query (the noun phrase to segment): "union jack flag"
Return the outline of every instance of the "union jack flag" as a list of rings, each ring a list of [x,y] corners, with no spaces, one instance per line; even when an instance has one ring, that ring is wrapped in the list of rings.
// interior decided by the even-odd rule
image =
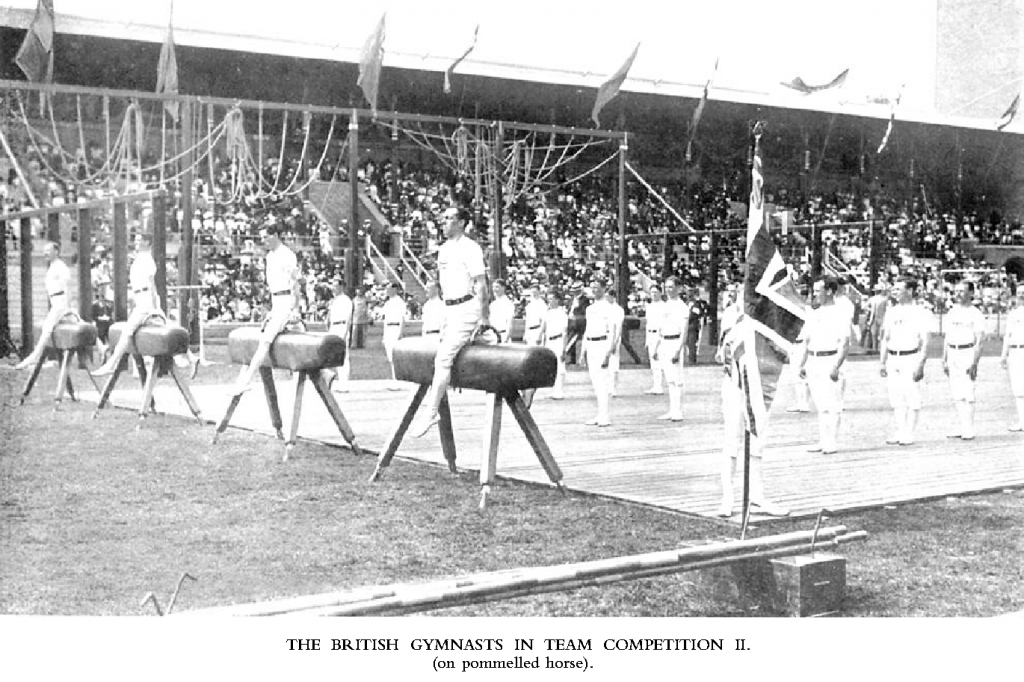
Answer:
[[[768,416],[783,366],[792,351],[806,318],[805,305],[767,229],[763,192],[763,174],[760,141],[764,126],[759,122],[754,129],[755,142],[752,169],[752,182],[748,220],[746,271],[743,292],[743,315],[735,332],[740,340],[734,347],[734,357],[739,373],[738,379],[745,395],[747,426],[752,435],[763,436],[767,430]]]

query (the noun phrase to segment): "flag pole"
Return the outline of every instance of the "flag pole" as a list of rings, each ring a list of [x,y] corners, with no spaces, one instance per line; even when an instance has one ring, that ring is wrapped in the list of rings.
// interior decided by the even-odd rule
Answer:
[[[744,432],[743,482],[742,505],[742,518],[741,533],[740,540],[745,539],[749,521],[750,505],[750,470],[751,436],[749,428],[746,428]]]

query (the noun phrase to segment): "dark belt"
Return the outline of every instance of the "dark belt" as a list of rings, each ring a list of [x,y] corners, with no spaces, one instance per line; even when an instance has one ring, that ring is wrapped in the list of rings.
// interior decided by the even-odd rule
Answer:
[[[562,337],[562,333],[557,335],[554,335],[547,337],[548,342],[549,341],[556,340]]]
[[[290,295],[292,294],[292,290],[280,290],[282,291],[272,292],[272,296]]]
[[[440,333],[440,330],[426,330],[428,331],[423,331],[423,335],[427,335],[438,334]]]
[[[446,300],[444,302],[446,306],[452,306],[460,304],[468,301],[473,298],[473,294],[468,294],[464,296],[456,299]]]
[[[681,334],[677,334],[673,335],[666,335],[661,337],[662,339],[667,340],[675,340],[681,338]]]
[[[600,341],[608,339],[607,335],[601,335],[603,336],[591,337],[586,337],[586,340],[591,341]]]
[[[529,330],[532,330],[539,329],[541,325],[536,325],[528,327]]]
[[[403,323],[397,322],[393,322],[391,323],[386,323],[385,327],[386,326],[399,326]]]
[[[887,351],[889,355],[899,356],[903,356],[915,354],[915,353],[919,352],[919,349],[915,349],[911,350],[889,350]]]
[[[65,293],[65,291],[59,291],[49,295],[50,298],[58,296],[66,294]]]
[[[148,286],[144,288],[142,288],[133,290],[133,293],[138,294],[136,293],[141,293],[149,290]]]
[[[948,347],[952,349],[959,349],[957,350],[964,349],[972,348],[976,345],[973,342],[968,344],[959,344],[961,345],[953,344],[948,344]]]
[[[817,357],[837,355],[838,350],[828,350],[826,351],[809,351],[809,355]]]
[[[658,330],[656,329],[646,329],[647,333],[658,333]]]
[[[1019,349],[1024,348],[1024,344],[1011,344],[1008,348],[1015,349]]]

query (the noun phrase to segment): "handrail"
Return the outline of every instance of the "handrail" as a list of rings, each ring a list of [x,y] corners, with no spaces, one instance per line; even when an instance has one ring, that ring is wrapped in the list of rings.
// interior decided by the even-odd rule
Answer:
[[[400,258],[419,285],[425,289],[426,283],[430,278],[430,273],[404,239],[401,239],[401,253]],[[409,260],[407,259],[408,254]]]
[[[366,237],[366,250],[371,266],[377,268],[380,272],[381,276],[390,282],[392,274],[395,280],[401,285],[402,279],[398,274],[391,266],[369,236]],[[383,268],[378,265],[378,260],[383,264]]]

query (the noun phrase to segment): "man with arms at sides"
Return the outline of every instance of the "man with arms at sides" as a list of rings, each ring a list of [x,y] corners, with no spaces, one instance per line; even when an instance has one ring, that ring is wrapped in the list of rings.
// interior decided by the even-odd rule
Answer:
[[[542,332],[543,344],[557,356],[557,370],[555,383],[550,397],[554,400],[564,400],[564,385],[566,373],[566,366],[565,362],[568,337],[568,316],[563,305],[563,299],[560,293],[552,290],[548,295],[548,309],[544,319]]]
[[[116,345],[103,365],[93,372],[93,376],[104,376],[114,373],[123,358],[136,331],[149,319],[155,317],[165,322],[167,318],[159,307],[159,301],[155,283],[156,265],[151,255],[152,237],[148,234],[138,233],[135,240],[136,254],[129,271],[129,287],[134,305]]]
[[[978,365],[981,356],[985,322],[984,315],[974,305],[975,286],[972,282],[964,280],[954,286],[954,304],[943,320],[944,339],[942,364],[944,373],[949,377],[950,392],[956,409],[959,425],[959,431],[948,436],[970,441],[975,438],[975,391]]]
[[[747,427],[745,413],[746,400],[740,381],[740,370],[734,350],[742,338],[744,321],[743,308],[736,286],[732,284],[726,292],[726,305],[722,313],[720,333],[716,361],[723,363],[722,401],[724,428],[721,467],[722,496],[717,515],[726,518],[733,515],[734,477],[737,467],[737,459],[743,456],[744,440]],[[787,516],[789,511],[770,502],[765,495],[763,484],[763,439],[751,434],[750,439],[749,499],[756,512],[772,516]]]
[[[337,368],[331,369],[328,381],[328,386],[333,388],[337,382],[337,391],[347,392],[351,371],[351,325],[353,317],[353,301],[344,288],[344,282],[338,282],[335,286],[335,296],[332,300],[328,309],[327,324],[328,333],[335,335],[345,341],[346,354],[344,364]]]
[[[471,341],[478,328],[488,325],[489,315],[488,291],[483,253],[479,245],[465,234],[470,215],[468,209],[451,207],[444,214],[446,240],[438,250],[438,280],[445,306],[445,320],[435,359],[434,372],[429,396],[428,413],[413,432],[420,437],[440,422],[439,409],[450,383],[452,363],[460,349]]]
[[[353,326],[352,345],[354,348],[361,349],[365,347],[365,340],[366,328],[370,322],[368,303],[366,296],[366,288],[358,285],[355,289],[355,295],[353,299]]]
[[[683,359],[682,354],[689,317],[689,306],[680,297],[679,283],[677,277],[671,276],[665,280],[664,289],[666,298],[660,323],[659,339],[653,359],[659,363],[668,385],[669,411],[657,419],[675,422],[682,421],[682,381]]]
[[[879,282],[875,287],[875,292],[869,299],[865,327],[865,348],[873,352],[878,352],[882,326],[888,304],[888,296],[885,284]]]
[[[280,226],[274,222],[264,227],[263,238],[266,250],[265,263],[265,273],[267,288],[271,298],[271,309],[264,321],[258,346],[248,366],[241,371],[239,377],[231,391],[231,395],[237,395],[249,389],[251,380],[269,354],[273,342],[289,323],[300,319],[299,307],[300,303],[300,280],[297,259],[294,253],[281,239]]]
[[[496,278],[492,286],[493,298],[490,304],[490,322],[498,336],[498,343],[507,344],[511,342],[512,323],[515,315],[515,305],[508,296],[505,281]]]
[[[915,302],[918,283],[914,278],[906,277],[896,283],[891,291],[896,303],[887,310],[880,343],[880,375],[887,380],[889,399],[894,412],[894,431],[886,441],[887,444],[912,445],[917,422],[922,404],[920,385],[924,372],[930,323],[929,313]]]
[[[1012,395],[1016,404],[1018,421],[1008,428],[1013,432],[1021,432],[1024,428],[1024,286],[1018,285],[1017,294],[1017,305],[1009,314],[1006,320],[1004,340],[1001,355],[1001,367],[1008,369]]]
[[[70,273],[68,267],[59,257],[59,245],[53,241],[48,241],[44,248],[44,255],[48,263],[44,282],[48,300],[49,310],[42,324],[39,338],[33,349],[15,368],[19,370],[32,368],[41,360],[50,341],[54,329],[60,320],[65,316],[73,313],[69,306],[68,289],[70,282]]]
[[[835,297],[839,285],[835,278],[828,277],[817,281],[813,284],[814,308],[801,330],[800,343],[795,362],[800,378],[806,380],[819,414],[819,442],[807,449],[812,452],[834,454],[837,450],[837,441],[843,406],[844,383],[842,379],[842,367],[849,352],[850,332],[846,311],[837,305]]]
[[[396,380],[394,366],[393,354],[395,346],[402,335],[405,321],[408,316],[408,308],[397,283],[388,283],[388,298],[382,308],[382,342],[390,368],[392,383],[388,386],[388,390],[399,390],[400,388]]]
[[[710,310],[710,306],[697,288],[693,287],[689,291],[690,310],[687,328],[686,342],[687,356],[687,363],[691,365],[697,364],[701,333]]]
[[[439,288],[436,281],[430,280],[426,286],[426,300],[423,305],[421,313],[421,335],[438,341],[444,324],[445,314],[445,305],[439,294]]]
[[[530,297],[524,312],[524,323],[523,344],[530,346],[541,346],[543,341],[545,316],[547,312],[547,306],[544,302],[539,284],[535,282],[530,287]],[[523,390],[523,399],[528,407],[532,405],[535,389]]]
[[[656,284],[649,288],[650,299],[645,309],[645,345],[650,364],[652,379],[652,386],[644,393],[655,395],[660,395],[664,394],[662,370],[660,364],[653,359],[660,337],[659,323],[663,314],[664,300],[660,289]]]
[[[597,403],[597,415],[584,424],[605,427],[610,425],[609,407],[611,387],[609,366],[611,353],[612,329],[612,309],[605,296],[606,286],[604,281],[598,278],[593,281],[591,286],[594,298],[593,302],[586,307],[584,335],[584,355]]]

